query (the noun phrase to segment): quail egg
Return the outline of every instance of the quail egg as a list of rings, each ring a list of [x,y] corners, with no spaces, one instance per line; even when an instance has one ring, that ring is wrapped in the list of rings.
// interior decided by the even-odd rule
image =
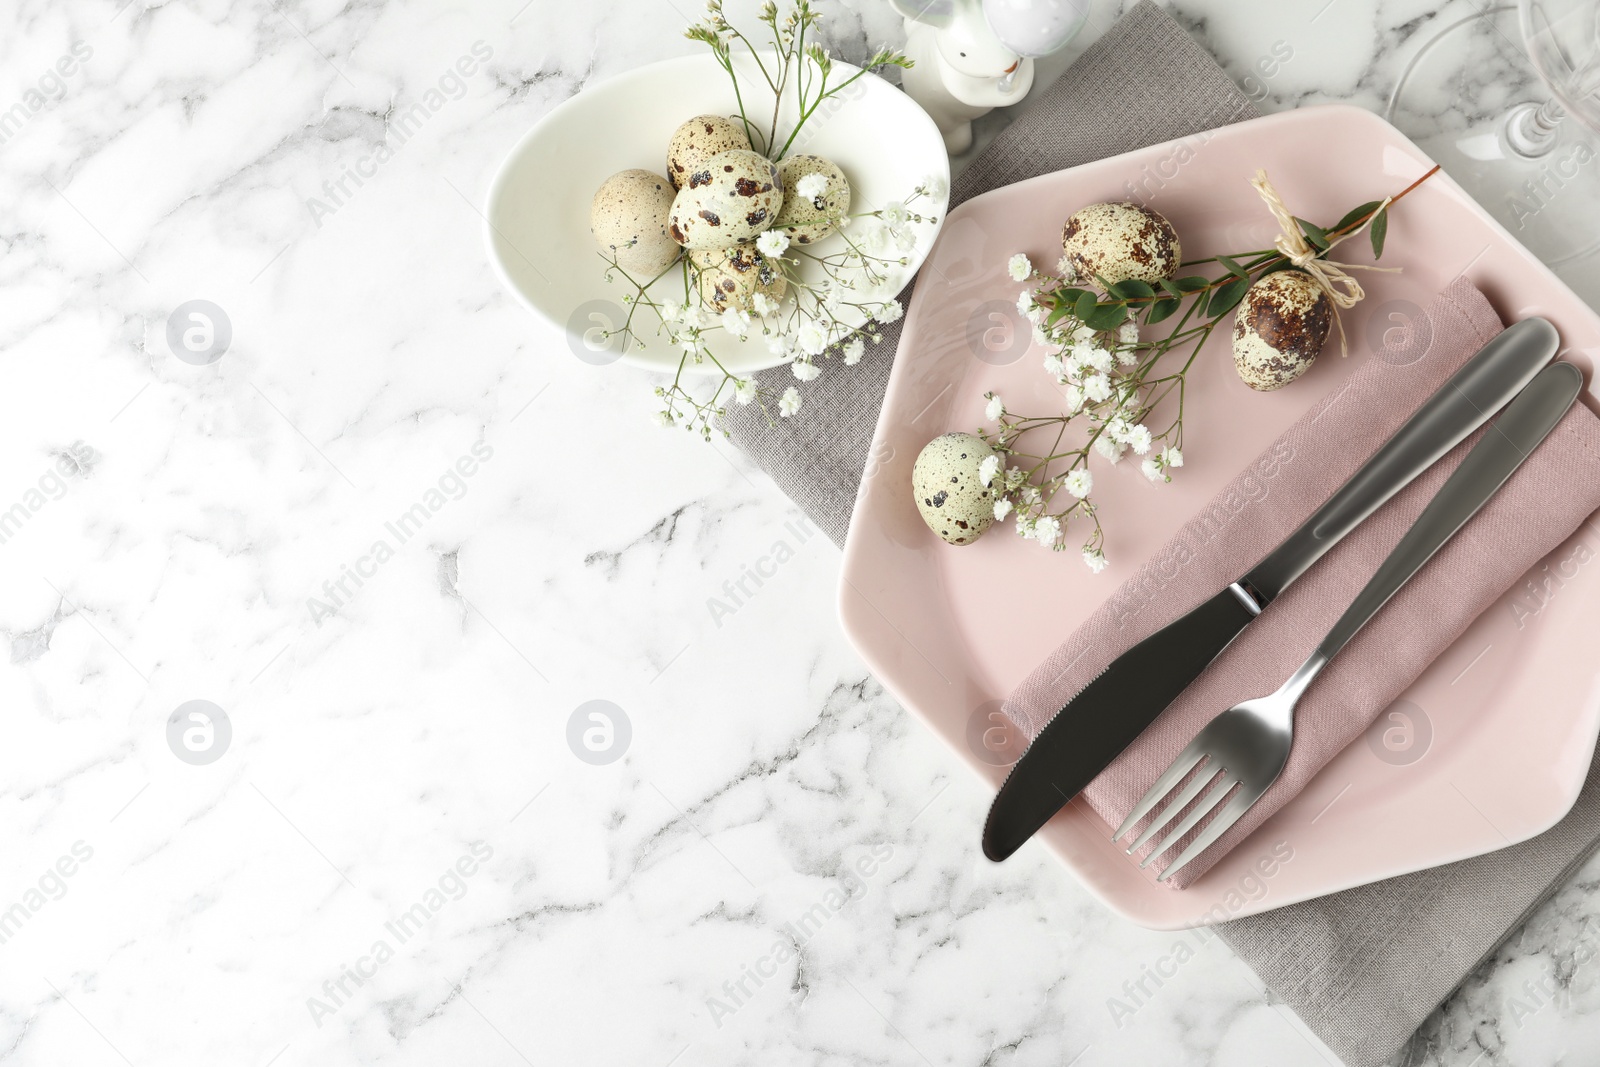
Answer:
[[[850,185],[842,170],[832,162],[819,156],[799,155],[785,158],[779,165],[779,172],[785,194],[782,208],[774,225],[798,244],[809,244],[829,236],[835,230],[831,219],[840,218],[849,211],[852,197]],[[812,186],[821,185],[821,192],[814,192]]]
[[[690,119],[678,127],[670,140],[667,161],[667,172],[674,188],[680,188],[689,183],[692,174],[703,170],[703,166],[711,157],[732,149],[750,150],[752,146],[742,125],[720,115],[701,115]]]
[[[696,270],[698,291],[704,304],[712,311],[719,312],[731,309],[753,312],[752,299],[759,292],[775,303],[781,301],[787,290],[788,282],[781,270],[767,259],[751,242],[724,249],[693,250],[689,255]]]
[[[1166,218],[1151,209],[1131,203],[1099,203],[1083,208],[1068,218],[1063,229],[1063,249],[1066,265],[1081,283],[1093,284],[1100,279],[1112,283],[1133,279],[1153,283],[1173,275],[1181,262],[1180,242],[1176,230]]]
[[[658,274],[676,260],[681,250],[667,233],[667,221],[675,195],[669,182],[663,177],[641,169],[631,169],[614,174],[601,185],[591,203],[591,231],[602,251],[614,257],[620,267],[629,272],[645,275],[645,280]]]
[[[1242,380],[1253,390],[1275,391],[1308,371],[1322,349],[1331,328],[1333,311],[1328,295],[1304,272],[1290,269],[1274,272],[1256,281],[1247,291],[1236,316],[1232,347],[1236,368]]]
[[[994,522],[995,488],[983,485],[980,469],[985,460],[996,455],[991,446],[977,436],[962,432],[950,432],[935,438],[923,448],[913,466],[912,483],[916,504],[925,523],[944,541],[957,546],[975,542]]]
[[[749,239],[772,227],[783,204],[783,188],[777,166],[754,151],[735,149],[713,156],[678,192],[669,214],[668,233],[675,242],[694,250],[724,248]]]

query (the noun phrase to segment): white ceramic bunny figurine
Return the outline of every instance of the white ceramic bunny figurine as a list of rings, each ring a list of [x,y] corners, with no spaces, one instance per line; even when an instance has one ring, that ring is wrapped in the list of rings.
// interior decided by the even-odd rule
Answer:
[[[973,141],[972,121],[997,107],[1019,102],[1031,88],[1035,62],[1006,47],[991,29],[985,17],[983,0],[891,0],[894,9],[904,16],[907,34],[906,54],[915,64],[903,74],[902,87],[935,121],[952,156],[966,151]]]

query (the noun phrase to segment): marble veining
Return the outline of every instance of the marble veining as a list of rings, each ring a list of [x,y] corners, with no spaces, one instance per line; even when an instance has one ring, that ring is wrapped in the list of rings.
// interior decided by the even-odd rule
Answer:
[[[489,178],[509,145],[538,117],[591,82],[689,50],[690,0],[657,3],[23,0],[5,9],[0,107],[0,339],[11,388],[0,428],[0,628],[8,743],[0,751],[8,864],[0,888],[0,1063],[243,1063],[927,1064],[1334,1063],[1332,1055],[1210,934],[1145,932],[1111,916],[1035,849],[994,867],[973,846],[988,794],[869,677],[833,617],[839,554],[737,451],[653,428],[646,384],[626,368],[587,366],[505,295],[484,258],[479,214]],[[1600,863],[1590,863],[1426,1023],[1403,1063],[1528,1067],[1595,1062]],[[1267,111],[1331,99],[1381,109],[1396,73],[1434,26],[1473,7],[1411,0],[1178,1],[1172,11]],[[835,0],[826,38],[847,59],[900,35],[900,20],[881,0]],[[171,355],[191,300],[220,310],[232,332],[214,363]],[[1042,86],[1120,13],[1101,2],[1082,41],[1040,65]],[[226,714],[226,742],[185,713],[199,699]]]

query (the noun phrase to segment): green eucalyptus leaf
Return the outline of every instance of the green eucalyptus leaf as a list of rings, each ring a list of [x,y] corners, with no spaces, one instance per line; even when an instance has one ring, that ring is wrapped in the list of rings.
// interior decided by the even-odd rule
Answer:
[[[1181,289],[1169,279],[1162,279],[1158,282],[1162,290],[1172,296],[1177,297],[1182,297],[1185,292]]]
[[[1299,224],[1308,241],[1320,251],[1326,251],[1330,246],[1326,232],[1320,227],[1306,220],[1297,217],[1295,221]]]
[[[1181,291],[1186,293],[1198,291],[1204,289],[1211,284],[1210,280],[1201,276],[1187,276],[1176,279],[1173,284]]]
[[[1081,321],[1088,322],[1089,318],[1094,312],[1097,305],[1094,293],[1084,291],[1076,298],[1074,306],[1074,313]]]
[[[1248,272],[1236,261],[1230,257],[1222,255],[1216,256],[1218,262],[1237,278],[1248,278]]]
[[[1103,303],[1097,305],[1088,316],[1083,317],[1086,325],[1097,331],[1108,331],[1118,328],[1128,317],[1128,309],[1126,305],[1118,303]]]
[[[1332,230],[1342,231],[1357,224],[1375,211],[1382,205],[1382,201],[1371,201],[1354,208],[1339,220]]]
[[[1251,278],[1246,277],[1233,279],[1217,289],[1212,293],[1206,312],[1207,316],[1214,319],[1222,316],[1236,307],[1243,298],[1251,283]]]
[[[1383,208],[1374,218],[1370,228],[1371,242],[1375,258],[1381,258],[1386,238],[1387,228],[1387,208]]]
[[[1155,324],[1169,317],[1177,311],[1182,303],[1182,295],[1160,299],[1151,304],[1145,321],[1150,324]]]
[[[1154,295],[1154,290],[1148,283],[1137,279],[1127,279],[1112,286],[1112,291],[1115,295],[1124,299],[1148,299]]]

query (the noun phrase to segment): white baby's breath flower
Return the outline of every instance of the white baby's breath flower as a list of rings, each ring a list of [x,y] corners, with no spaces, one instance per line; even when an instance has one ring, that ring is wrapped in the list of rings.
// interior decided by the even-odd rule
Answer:
[[[923,190],[927,195],[936,199],[943,196],[946,190],[945,180],[942,176],[934,175],[929,175],[919,184],[919,188]]]
[[[852,366],[857,364],[861,360],[864,350],[864,345],[860,337],[854,337],[842,347],[843,362],[847,365]]]
[[[879,323],[886,324],[892,323],[900,319],[903,314],[903,308],[897,300],[890,300],[885,302],[872,314],[872,318]]]
[[[909,221],[910,214],[905,204],[899,201],[891,201],[885,205],[878,214],[880,219],[891,228],[897,228]]]
[[[1048,333],[1039,325],[1035,324],[1032,328],[1032,338],[1034,342],[1040,345],[1047,345],[1051,343],[1051,339]]]
[[[787,418],[797,413],[801,409],[802,400],[797,388],[790,385],[781,396],[779,406],[780,417]]]
[[[1063,396],[1069,414],[1075,414],[1082,410],[1085,402],[1085,396],[1082,388],[1078,386],[1069,386],[1063,391]]]
[[[1000,396],[996,394],[990,394],[988,400],[985,410],[986,418],[991,421],[998,420],[1005,412],[1004,404]]]
[[[812,173],[802,177],[796,184],[796,192],[803,198],[814,201],[825,196],[829,179],[823,174]]]
[[[1117,417],[1106,424],[1104,433],[1119,444],[1127,444],[1131,428],[1125,419]]]
[[[1101,373],[1109,372],[1113,364],[1113,357],[1111,352],[1103,348],[1093,347],[1087,351],[1084,361],[1088,366]]]
[[[908,253],[917,247],[918,241],[916,233],[909,226],[893,230],[894,243],[897,250],[903,253]],[[902,266],[906,261],[902,260]]]
[[[1002,498],[995,503],[993,511],[995,520],[1002,521],[1009,515],[1013,508],[1013,506],[1010,500]]]
[[[664,410],[653,413],[653,419],[659,427],[670,427],[674,425],[674,418],[671,412]]]
[[[1007,266],[1008,273],[1013,280],[1020,282],[1024,281],[1032,274],[1032,265],[1026,254],[1018,253],[1010,257]]]
[[[659,311],[664,320],[669,322],[675,321],[683,309],[681,305],[676,301],[668,299],[661,302]]]
[[[1170,477],[1164,471],[1158,456],[1144,458],[1141,464],[1141,470],[1151,482],[1165,482],[1170,481]]]
[[[1103,571],[1108,564],[1101,550],[1085,548],[1082,554],[1083,560],[1092,572],[1097,574]]]
[[[1090,376],[1083,384],[1084,395],[1096,403],[1103,402],[1111,396],[1111,383],[1109,378],[1106,374],[1101,373]]]
[[[1138,323],[1130,320],[1122,324],[1117,331],[1118,341],[1124,345],[1130,345],[1138,343],[1140,336]]]
[[[980,463],[979,474],[981,483],[986,487],[990,486],[1000,466],[1001,461],[999,455],[990,455]]]
[[[734,393],[736,401],[741,405],[749,405],[755,398],[759,389],[754,378],[750,378],[737,379]]]
[[[796,342],[801,351],[807,355],[812,356],[821,354],[828,344],[828,335],[826,329],[820,324],[814,321],[808,321],[801,325],[796,335]]]
[[[1138,362],[1139,356],[1137,350],[1127,349],[1119,349],[1116,353],[1116,357],[1118,364],[1125,367],[1134,365]]]
[[[1013,466],[1008,468],[1006,472],[1005,483],[1007,491],[1014,490],[1024,482],[1026,478],[1026,472],[1021,467]]]
[[[1174,447],[1170,447],[1163,450],[1160,454],[1160,458],[1162,463],[1165,468],[1177,468],[1183,466],[1183,456],[1180,449]]]
[[[759,235],[757,242],[757,248],[765,256],[775,258],[781,256],[788,247],[790,242],[788,236],[779,231],[773,230],[768,230]]]
[[[1148,453],[1152,445],[1152,435],[1148,428],[1141,424],[1131,428],[1126,435],[1125,440],[1135,454],[1141,456]]]
[[[793,375],[802,382],[808,382],[814,380],[820,373],[820,369],[808,359],[798,359],[791,364]]]
[[[1114,464],[1121,460],[1125,446],[1103,433],[1095,441],[1095,451]]]
[[[752,298],[751,302],[753,310],[759,315],[766,315],[775,312],[779,305],[764,293],[755,293]]]
[[[1064,378],[1066,374],[1066,369],[1059,354],[1053,352],[1047,354],[1043,360],[1043,366],[1047,373],[1059,380]]]
[[[720,323],[725,331],[735,337],[742,339],[747,336],[751,322],[749,314],[741,309],[729,308],[720,315]]]
[[[1034,298],[1034,292],[1026,290],[1019,294],[1016,304],[1018,313],[1026,317],[1032,312],[1038,308]]]
[[[1093,479],[1089,471],[1083,468],[1079,468],[1069,472],[1063,480],[1063,486],[1070,494],[1079,499],[1085,498],[1092,489]]]
[[[1046,515],[1039,518],[1033,523],[1032,534],[1034,538],[1044,545],[1053,547],[1060,533],[1060,525],[1058,520],[1053,516]]]

